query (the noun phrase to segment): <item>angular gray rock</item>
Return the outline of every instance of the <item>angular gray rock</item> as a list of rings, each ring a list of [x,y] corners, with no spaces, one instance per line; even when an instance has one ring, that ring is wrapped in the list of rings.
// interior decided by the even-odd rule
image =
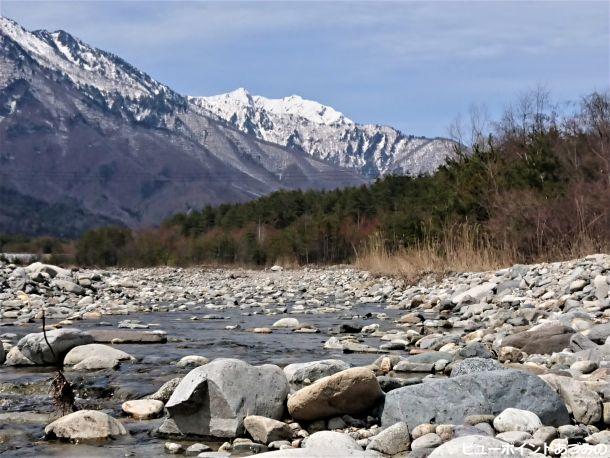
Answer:
[[[366,449],[380,452],[389,455],[393,455],[408,450],[410,443],[410,435],[408,426],[404,422],[399,422],[387,428],[377,435],[373,437]]]
[[[216,359],[208,364],[194,369],[185,376],[174,391],[166,405],[170,418],[174,420],[181,432],[187,434],[228,438],[235,437],[244,432],[243,420],[248,415],[258,415],[274,419],[280,419],[284,412],[284,404],[289,391],[288,382],[283,372],[278,366],[272,365],[253,366],[236,359]]]
[[[287,424],[277,420],[256,415],[251,415],[244,418],[244,426],[246,430],[256,442],[267,444],[274,441],[290,439],[291,437],[291,430]]]
[[[23,355],[34,363],[42,365],[47,364],[55,364],[58,362],[62,362],[65,354],[75,347],[93,342],[93,337],[90,335],[77,329],[66,328],[47,331],[47,339],[52,349],[50,349],[45,340],[42,332],[29,334],[25,336],[18,342],[17,346]]]
[[[406,423],[411,428],[424,423],[433,423],[462,424],[468,415],[489,414],[497,415],[507,408],[511,407],[534,412],[545,425],[559,426],[570,422],[568,412],[561,398],[539,377],[520,371],[508,369],[484,372],[437,380],[393,390],[386,395],[381,417],[382,426],[386,427],[401,421]]]

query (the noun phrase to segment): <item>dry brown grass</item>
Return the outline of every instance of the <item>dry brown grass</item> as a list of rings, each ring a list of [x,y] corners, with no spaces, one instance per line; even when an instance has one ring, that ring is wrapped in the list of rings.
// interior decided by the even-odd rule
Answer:
[[[359,253],[356,264],[359,268],[378,274],[400,276],[410,280],[414,280],[426,274],[444,274],[450,272],[461,272],[494,270],[514,264],[517,258],[516,253],[510,249],[499,250],[492,247],[486,238],[481,236],[478,230],[469,226],[464,225],[446,231],[446,235],[441,240],[428,238],[414,246],[391,253],[386,250],[381,235],[377,234],[371,238],[364,253]]]
[[[591,235],[582,230],[574,239],[548,247],[544,252],[532,259],[526,259],[515,248],[508,245],[500,249],[492,245],[489,240],[478,228],[466,224],[447,229],[442,239],[427,238],[417,245],[391,253],[386,248],[381,234],[375,234],[369,241],[364,251],[358,254],[355,264],[359,268],[381,275],[401,276],[412,283],[425,275],[432,274],[441,275],[453,272],[471,272],[497,270],[519,263],[553,262],[581,258],[594,253],[610,253],[610,244]]]

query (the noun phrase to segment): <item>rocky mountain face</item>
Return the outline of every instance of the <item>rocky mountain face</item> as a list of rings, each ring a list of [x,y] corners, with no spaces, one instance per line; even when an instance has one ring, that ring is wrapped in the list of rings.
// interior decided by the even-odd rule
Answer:
[[[156,224],[173,213],[208,204],[244,201],[281,189],[313,188],[320,189],[362,184],[366,182],[358,173],[318,159],[299,150],[268,142],[235,128],[114,55],[89,46],[65,32],[27,31],[11,20],[0,17],[0,195],[7,197],[0,207],[0,231],[72,236],[89,227],[114,222],[136,227]]]
[[[189,97],[190,102],[210,112],[244,132],[251,134],[261,139],[297,150],[301,150],[316,158],[329,161],[340,166],[356,169],[364,176],[371,179],[390,174],[413,175],[426,174],[436,171],[454,152],[454,142],[444,138],[429,138],[406,135],[395,129],[387,126],[358,124],[332,108],[294,95],[280,99],[270,99],[249,94],[245,89],[241,88],[229,93],[208,97]]]

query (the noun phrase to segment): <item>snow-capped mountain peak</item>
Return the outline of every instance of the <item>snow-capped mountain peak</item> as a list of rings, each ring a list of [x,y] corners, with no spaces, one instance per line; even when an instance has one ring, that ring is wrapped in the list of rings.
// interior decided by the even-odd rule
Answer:
[[[251,95],[245,88],[239,88],[228,93],[206,97],[190,97],[195,104],[211,112],[224,119],[230,119],[235,116],[239,117],[244,111],[253,112],[268,112],[281,117],[291,117],[301,121],[321,125],[350,125],[355,123],[333,108],[314,101],[305,99],[298,95],[293,95],[279,99],[272,99],[257,95]]]
[[[395,129],[385,126],[357,124],[334,108],[294,95],[278,99],[273,99],[251,94],[243,87],[228,93],[206,97],[188,97],[192,104],[228,122],[239,129],[267,141],[302,150],[317,158],[330,161],[344,167],[355,168],[370,179],[389,174],[401,174],[416,175],[430,173],[446,162],[447,157],[453,154],[453,141],[439,138],[432,139],[406,135]]]
[[[53,32],[42,30],[31,32],[25,29],[10,19],[0,16],[0,41],[8,39],[19,47],[29,57],[42,67],[54,71],[62,73],[80,88],[94,88],[103,95],[118,95],[125,99],[134,100],[166,94],[172,97],[174,93],[168,87],[158,82],[115,55],[90,46],[66,32],[61,30]]]

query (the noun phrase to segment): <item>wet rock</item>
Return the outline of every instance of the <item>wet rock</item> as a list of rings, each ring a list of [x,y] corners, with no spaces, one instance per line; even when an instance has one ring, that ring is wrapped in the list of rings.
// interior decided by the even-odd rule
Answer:
[[[259,415],[275,419],[281,418],[284,410],[284,403],[289,391],[288,383],[283,372],[279,367],[272,365],[252,366],[242,361],[234,359],[217,359],[205,365],[195,368],[184,377],[171,396],[166,406],[170,416],[184,434],[221,437],[235,437],[243,432],[243,420],[248,415]]]
[[[288,365],[284,368],[284,372],[287,378],[290,383],[302,384],[306,380],[313,382],[325,377],[350,368],[349,364],[341,360],[335,359],[328,359],[326,360],[314,361],[303,363],[296,363]]]
[[[47,343],[42,332],[29,334],[25,336],[18,342],[17,346],[23,355],[34,363],[42,365],[47,364],[55,364],[62,361],[65,354],[75,347],[91,343],[93,340],[92,336],[77,329],[64,328],[47,331],[47,338],[49,345]]]
[[[345,414],[359,414],[367,411],[375,406],[379,399],[383,397],[383,393],[375,376],[371,370],[363,368],[352,368],[321,379],[309,386],[298,391],[288,399],[288,409],[292,417],[298,420],[312,421],[321,418]]]
[[[274,322],[272,326],[278,328],[298,328],[300,325],[299,321],[295,318],[283,318],[279,320],[275,322]]]
[[[148,399],[150,400],[133,400],[124,402],[121,407],[124,412],[136,419],[141,420],[145,420],[153,418],[156,418],[162,414],[164,405],[161,401]]]
[[[102,412],[93,410],[81,410],[62,417],[49,424],[45,429],[45,436],[48,438],[55,438],[75,440],[97,440],[110,438],[127,435],[127,432],[121,423],[112,417]]]
[[[265,444],[269,444],[270,442],[290,439],[292,435],[291,430],[287,424],[277,420],[256,415],[251,415],[244,418],[244,426],[246,430],[252,437],[256,441]]]
[[[176,366],[182,368],[192,366],[201,366],[207,364],[209,361],[209,359],[205,357],[197,355],[189,355],[181,358],[176,364]]]
[[[186,456],[197,456],[202,453],[204,452],[208,452],[212,450],[209,446],[202,443],[195,443],[186,448],[185,453]]]
[[[569,416],[563,401],[547,384],[538,377],[517,370],[496,370],[431,381],[390,391],[386,396],[381,418],[382,426],[389,426],[402,420],[411,428],[423,423],[435,422],[440,423],[461,424],[467,416],[477,414],[498,414],[510,407],[529,410],[537,414],[544,424],[559,425],[569,423]]]
[[[130,343],[135,344],[158,343],[163,343],[167,342],[167,335],[162,331],[142,331],[120,330],[95,330],[88,331],[93,338],[93,341],[97,343]]]
[[[399,422],[387,428],[377,435],[373,437],[366,449],[380,452],[381,453],[389,455],[393,455],[408,450],[410,445],[410,436],[408,427],[405,423]]]
[[[182,454],[185,450],[183,445],[178,443],[170,442],[165,442],[164,447],[165,451],[170,454]]]
[[[86,358],[77,364],[72,367],[72,369],[77,371],[90,370],[116,369],[120,365],[120,361],[117,359],[100,356],[91,356]]]
[[[129,354],[123,351],[106,345],[98,344],[87,344],[78,346],[71,349],[64,358],[64,366],[71,366],[76,365],[89,358],[96,357],[102,360],[125,361],[133,361],[136,359]]]
[[[35,365],[35,363],[25,357],[21,351],[18,347],[19,346],[15,346],[10,349],[6,355],[5,365],[10,366],[28,366]]]
[[[176,377],[164,383],[156,392],[145,397],[145,399],[149,399],[156,400],[163,402],[164,404],[168,402],[171,395],[179,384],[183,377]]]

